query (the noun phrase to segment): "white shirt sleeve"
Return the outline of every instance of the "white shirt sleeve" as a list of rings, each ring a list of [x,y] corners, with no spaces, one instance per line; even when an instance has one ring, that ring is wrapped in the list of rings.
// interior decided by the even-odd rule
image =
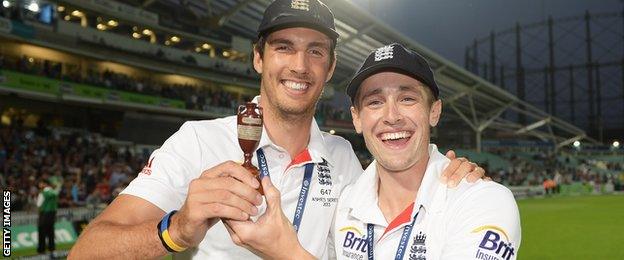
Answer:
[[[492,182],[485,182],[461,195],[463,198],[458,199],[451,210],[447,224],[446,237],[442,251],[441,259],[500,259],[505,260],[516,259],[521,240],[520,218],[518,208],[512,193],[505,186]]]
[[[120,193],[136,196],[146,200],[167,212],[180,208],[184,201],[188,192],[188,186],[191,180],[195,178],[201,174],[201,151],[195,130],[192,124],[187,122],[162,145],[162,147],[154,151],[148,160],[147,164],[134,180]]]

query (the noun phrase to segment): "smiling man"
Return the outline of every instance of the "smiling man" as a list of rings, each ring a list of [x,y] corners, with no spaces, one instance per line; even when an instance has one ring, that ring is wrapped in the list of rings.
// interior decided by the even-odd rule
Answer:
[[[507,188],[494,182],[461,183],[456,189],[450,189],[437,181],[449,160],[440,153],[435,145],[430,143],[430,129],[438,124],[442,110],[438,87],[428,63],[418,54],[399,44],[392,44],[378,49],[371,54],[349,84],[347,90],[353,105],[351,110],[356,131],[364,136],[367,147],[375,159],[358,180],[344,191],[340,198],[334,228],[335,255],[340,259],[350,259],[354,256],[383,259],[515,259],[520,245],[520,225],[518,209],[512,194]]]
[[[333,15],[325,5],[316,0],[277,0],[268,7],[258,30],[258,38],[254,48],[253,66],[261,76],[260,97],[254,99],[264,110],[264,127],[256,158],[264,161],[260,167],[281,192],[280,203],[273,205],[289,215],[287,222],[295,223],[298,231],[294,235],[304,249],[316,258],[327,258],[330,253],[327,242],[338,199],[342,190],[361,174],[362,169],[350,145],[345,139],[321,132],[313,119],[316,105],[326,82],[330,80],[336,66],[335,49],[338,34],[335,29]],[[236,115],[213,120],[187,122],[158,149],[150,156],[149,163],[132,183],[87,227],[70,253],[70,258],[152,258],[192,248],[193,257],[200,259],[247,259],[256,258],[252,252],[234,244],[227,231],[228,226],[243,222],[265,210],[266,206],[256,189],[261,184],[238,163],[244,156],[238,145]],[[484,172],[467,162],[455,158],[456,165],[446,171],[458,180],[471,171],[478,179]]]

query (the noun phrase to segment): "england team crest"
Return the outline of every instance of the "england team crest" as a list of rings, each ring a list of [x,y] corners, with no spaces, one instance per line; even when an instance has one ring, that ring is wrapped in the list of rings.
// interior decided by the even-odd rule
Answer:
[[[318,182],[321,185],[328,186],[332,186],[332,181],[330,169],[328,165],[328,163],[323,157],[323,162],[317,164]]]
[[[423,234],[421,230],[413,239],[413,243],[410,249],[409,260],[426,260],[426,247],[425,242],[426,238],[426,234]]]

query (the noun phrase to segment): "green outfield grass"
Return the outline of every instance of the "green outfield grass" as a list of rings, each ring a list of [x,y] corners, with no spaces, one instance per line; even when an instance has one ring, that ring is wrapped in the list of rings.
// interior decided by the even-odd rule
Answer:
[[[518,259],[624,259],[624,195],[586,195],[584,196],[573,196],[527,199],[518,201],[522,224],[522,240]]]

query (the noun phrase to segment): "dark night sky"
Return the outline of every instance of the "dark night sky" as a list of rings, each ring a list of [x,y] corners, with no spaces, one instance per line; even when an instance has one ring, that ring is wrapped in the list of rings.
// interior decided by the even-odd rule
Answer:
[[[569,16],[582,15],[587,9],[591,12],[610,12],[621,10],[623,6],[620,0],[352,0],[373,13],[382,20],[422,44],[454,62],[463,65],[463,61],[465,46],[471,43],[475,37],[481,38],[488,35],[492,30],[498,31],[512,27],[517,22],[524,24],[541,21],[552,15],[554,19]]]
[[[518,23],[523,27],[522,36],[523,55],[522,62],[526,69],[541,70],[548,64],[548,26],[542,26],[526,29],[525,25],[546,21],[550,15],[555,20],[554,31],[555,44],[554,48],[556,67],[561,68],[574,64],[583,67],[586,62],[585,24],[583,19],[576,19],[570,22],[562,22],[557,19],[575,16],[582,17],[588,10],[592,16],[601,13],[621,13],[624,9],[624,0],[350,0],[407,36],[451,61],[463,67],[466,48],[474,42],[475,38],[480,39],[487,37],[492,31],[499,32],[512,28]],[[590,128],[591,122],[588,80],[592,79],[587,76],[584,69],[574,70],[575,82],[572,86],[566,69],[555,72],[556,85],[553,109],[555,114],[546,108],[553,103],[546,101],[544,73],[527,74],[525,81],[527,85],[525,99],[539,108],[583,128],[593,136],[597,136],[597,128]],[[608,129],[611,133],[605,132],[606,136],[617,136],[622,139],[620,129],[624,129],[624,109],[622,81],[620,74],[624,73],[620,66],[599,67],[602,77],[594,77],[594,86],[602,84],[600,97],[602,110],[594,113],[601,114],[602,123],[596,123]],[[624,55],[624,21],[620,15],[614,18],[593,18],[591,24],[593,64],[601,64],[621,60]],[[496,53],[497,67],[502,64],[513,72],[515,65],[515,34],[512,32],[496,36],[497,42]],[[489,40],[480,45],[478,52],[480,76],[486,77],[481,66],[489,62]],[[516,96],[518,88],[508,82],[514,80],[509,77],[505,89]],[[572,87],[577,94],[571,107],[569,98]],[[597,78],[602,78],[602,83],[597,83]]]

